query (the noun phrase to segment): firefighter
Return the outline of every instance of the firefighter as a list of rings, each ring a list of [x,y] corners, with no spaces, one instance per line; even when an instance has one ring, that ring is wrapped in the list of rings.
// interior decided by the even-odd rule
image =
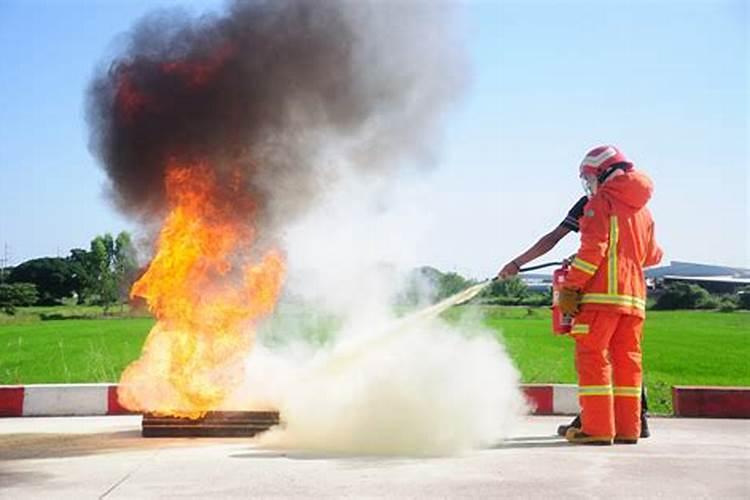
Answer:
[[[554,248],[561,239],[571,232],[580,232],[580,220],[583,216],[585,206],[589,200],[588,195],[584,195],[574,204],[560,224],[543,236],[527,250],[503,266],[497,275],[502,279],[506,279],[517,274],[522,266],[544,255]],[[646,438],[650,436],[647,418],[648,408],[645,387],[641,389],[641,427],[640,438]],[[558,435],[565,436],[569,428],[581,428],[580,415],[575,417],[569,425],[560,425],[557,430]],[[618,160],[631,166],[633,165],[622,157]],[[583,187],[588,191],[588,185]],[[612,161],[607,165],[614,165]]]
[[[581,426],[568,429],[565,437],[570,443],[587,444],[637,443],[641,432],[641,399],[642,385],[641,342],[645,314],[646,290],[643,268],[660,263],[662,252],[654,240],[654,223],[646,205],[652,194],[652,183],[646,175],[635,170],[633,165],[615,146],[599,146],[585,156],[580,168],[580,175],[589,196],[580,224],[581,242],[560,293],[559,306],[564,314],[575,315],[571,333],[576,342],[576,368],[578,373]]]

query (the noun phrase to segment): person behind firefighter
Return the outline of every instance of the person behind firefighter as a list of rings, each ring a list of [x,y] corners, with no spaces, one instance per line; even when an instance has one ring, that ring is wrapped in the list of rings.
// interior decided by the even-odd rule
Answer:
[[[632,169],[632,164],[616,148],[611,147],[615,154],[606,158],[598,168],[600,174],[605,174],[611,169],[610,175],[603,175],[600,183],[598,178],[595,186],[588,182],[583,182],[588,194],[583,196],[575,203],[561,223],[521,254],[503,266],[497,275],[502,279],[506,279],[517,274],[522,266],[547,253],[556,246],[558,242],[570,232],[578,232],[580,228],[580,221],[584,214],[584,208],[589,201],[589,195],[591,190],[606,182],[612,173]],[[648,408],[645,389],[642,385],[641,389],[640,438],[646,438],[650,436],[647,418]],[[581,419],[579,414],[569,425],[559,425],[557,431],[560,436],[565,436],[568,429],[573,428],[581,429]],[[585,166],[590,155],[595,151],[604,151],[607,147],[596,148],[586,155],[581,166],[582,181]]]

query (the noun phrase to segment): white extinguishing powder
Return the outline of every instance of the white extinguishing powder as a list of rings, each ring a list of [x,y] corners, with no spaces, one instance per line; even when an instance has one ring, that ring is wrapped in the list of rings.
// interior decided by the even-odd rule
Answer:
[[[523,398],[518,388],[518,375],[503,348],[490,333],[451,326],[435,318],[409,324],[407,331],[370,336],[356,336],[357,342],[341,342],[333,348],[312,354],[288,349],[283,354],[259,346],[248,361],[248,387],[257,402],[279,408],[285,427],[260,437],[264,446],[302,451],[366,455],[436,456],[458,453],[497,443],[507,436],[526,409]]]
[[[483,328],[479,319],[468,314],[459,322],[446,322],[438,314],[453,304],[450,299],[396,320],[392,307],[399,291],[399,280],[386,262],[406,271],[421,259],[420,229],[428,224],[410,186],[400,183],[396,193],[385,195],[372,184],[355,181],[329,193],[324,204],[288,229],[285,238],[289,261],[287,288],[291,313],[282,306],[275,319],[277,337],[273,342],[262,334],[247,361],[245,385],[237,388],[237,400],[230,403],[235,408],[277,408],[285,426],[260,436],[261,445],[304,452],[369,455],[434,456],[454,454],[494,444],[508,436],[527,408],[519,387],[519,375],[494,331]],[[315,332],[325,331],[328,342],[305,341],[312,320]],[[313,318],[334,316],[340,320],[329,326]]]

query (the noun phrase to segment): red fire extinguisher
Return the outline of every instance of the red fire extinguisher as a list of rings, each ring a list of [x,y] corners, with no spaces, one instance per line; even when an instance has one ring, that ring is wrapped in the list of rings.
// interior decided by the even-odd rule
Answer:
[[[559,295],[569,270],[569,265],[568,261],[563,261],[562,266],[553,272],[552,289],[553,293],[552,306],[552,329],[554,334],[561,335],[565,335],[571,332],[573,316],[563,314],[559,307]]]
[[[563,315],[559,307],[559,295],[568,273],[570,265],[570,260],[564,260],[561,262],[551,262],[519,269],[520,273],[556,266],[561,266],[553,272],[552,281],[552,290],[553,294],[552,301],[552,329],[554,334],[559,335],[565,335],[570,333],[572,328],[573,317],[569,315]],[[497,280],[498,276],[492,279],[492,281]]]

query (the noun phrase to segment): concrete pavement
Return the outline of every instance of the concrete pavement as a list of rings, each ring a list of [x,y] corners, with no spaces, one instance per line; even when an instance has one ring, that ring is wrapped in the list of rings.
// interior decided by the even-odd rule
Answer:
[[[529,417],[511,440],[492,448],[447,458],[394,458],[323,456],[304,453],[263,449],[250,439],[142,439],[139,434],[140,416],[14,418],[0,419],[0,498],[132,499],[149,498],[329,498],[333,497],[486,498],[508,497],[539,498],[750,498],[750,420],[717,420],[654,418],[650,421],[654,436],[634,446],[573,447],[552,435],[556,426],[568,417]]]

